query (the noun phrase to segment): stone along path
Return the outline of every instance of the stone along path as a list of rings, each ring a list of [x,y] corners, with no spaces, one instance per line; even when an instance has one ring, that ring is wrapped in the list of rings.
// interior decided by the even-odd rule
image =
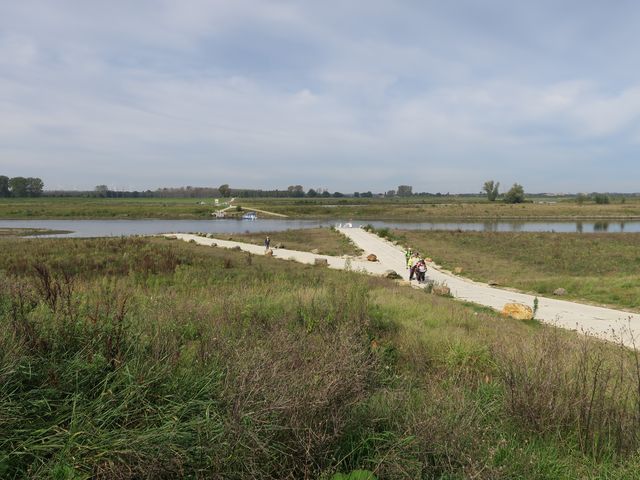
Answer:
[[[539,304],[536,316],[538,320],[564,328],[584,332],[607,340],[620,341],[629,346],[633,346],[636,337],[640,348],[640,315],[618,310],[543,297],[538,297]],[[406,267],[404,252],[401,248],[373,234],[358,228],[340,228],[339,231],[346,236],[366,254],[374,253],[378,258],[378,262],[369,262],[365,260],[321,255],[286,249],[273,249],[273,256],[280,259],[293,260],[301,263],[314,264],[317,259],[325,259],[329,268],[340,269],[349,269],[380,275],[391,269],[408,278]],[[446,284],[455,298],[500,310],[508,303],[518,303],[533,306],[535,296],[494,287],[454,275],[430,264],[427,273],[428,280]],[[215,244],[223,248],[237,248],[258,255],[264,255],[265,251],[263,246],[186,234],[166,234],[187,241],[193,240],[197,243],[205,245]]]

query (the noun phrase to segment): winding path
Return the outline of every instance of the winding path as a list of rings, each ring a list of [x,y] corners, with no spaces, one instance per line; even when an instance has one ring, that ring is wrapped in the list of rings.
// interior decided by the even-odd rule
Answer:
[[[611,341],[622,342],[628,346],[635,346],[635,338],[640,348],[640,315],[619,310],[544,297],[538,297],[539,302],[536,316],[538,320],[564,328],[589,334]],[[402,275],[406,275],[405,257],[402,249],[375,235],[358,228],[342,228],[338,230],[367,254],[373,253],[378,257],[378,262],[369,262],[365,260],[321,255],[285,249],[273,249],[273,257],[297,261],[302,263],[313,264],[316,258],[326,259],[329,267],[336,269],[350,269],[379,275],[388,270],[394,270]],[[532,306],[535,296],[491,286],[454,275],[430,264],[426,277],[437,282],[446,283],[454,298],[501,310],[505,304],[514,302]],[[186,241],[193,240],[198,244],[210,245],[214,243],[218,246],[225,248],[239,247],[243,250],[256,254],[265,254],[264,247],[240,242],[211,239],[189,234],[167,234]]]

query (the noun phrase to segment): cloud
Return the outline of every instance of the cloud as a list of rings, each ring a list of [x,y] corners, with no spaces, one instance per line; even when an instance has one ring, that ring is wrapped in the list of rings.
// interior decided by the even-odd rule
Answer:
[[[0,165],[3,174],[42,176],[48,185],[92,187],[103,182],[148,189],[166,185],[227,183],[249,187],[274,187],[297,183],[341,190],[382,190],[413,181],[415,191],[476,191],[486,178],[523,182],[528,190],[568,190],[617,189],[630,184],[620,178],[615,166],[628,168],[626,178],[640,172],[632,160],[639,136],[640,90],[636,62],[619,53],[621,45],[633,36],[639,8],[630,2],[605,9],[592,7],[577,10],[551,2],[521,5],[504,1],[440,3],[436,2],[337,2],[305,3],[287,2],[178,0],[120,2],[24,0],[0,6]],[[598,34],[597,26],[617,26],[611,35]]]

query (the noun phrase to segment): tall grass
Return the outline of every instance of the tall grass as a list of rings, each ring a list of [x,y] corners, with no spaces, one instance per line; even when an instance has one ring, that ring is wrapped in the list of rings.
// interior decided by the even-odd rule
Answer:
[[[538,325],[511,322],[451,301],[400,287],[384,279],[320,269],[254,255],[249,265],[244,254],[161,240],[109,239],[2,242],[0,289],[0,478],[330,478],[336,473],[366,468],[380,478],[531,478],[624,477],[638,467],[638,371],[636,357],[628,350]]]

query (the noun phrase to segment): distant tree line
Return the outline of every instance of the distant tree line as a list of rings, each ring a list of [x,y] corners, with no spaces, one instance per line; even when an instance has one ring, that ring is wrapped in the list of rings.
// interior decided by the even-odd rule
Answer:
[[[0,175],[0,197],[38,197],[42,195],[44,184],[40,178],[30,177],[11,177]]]

